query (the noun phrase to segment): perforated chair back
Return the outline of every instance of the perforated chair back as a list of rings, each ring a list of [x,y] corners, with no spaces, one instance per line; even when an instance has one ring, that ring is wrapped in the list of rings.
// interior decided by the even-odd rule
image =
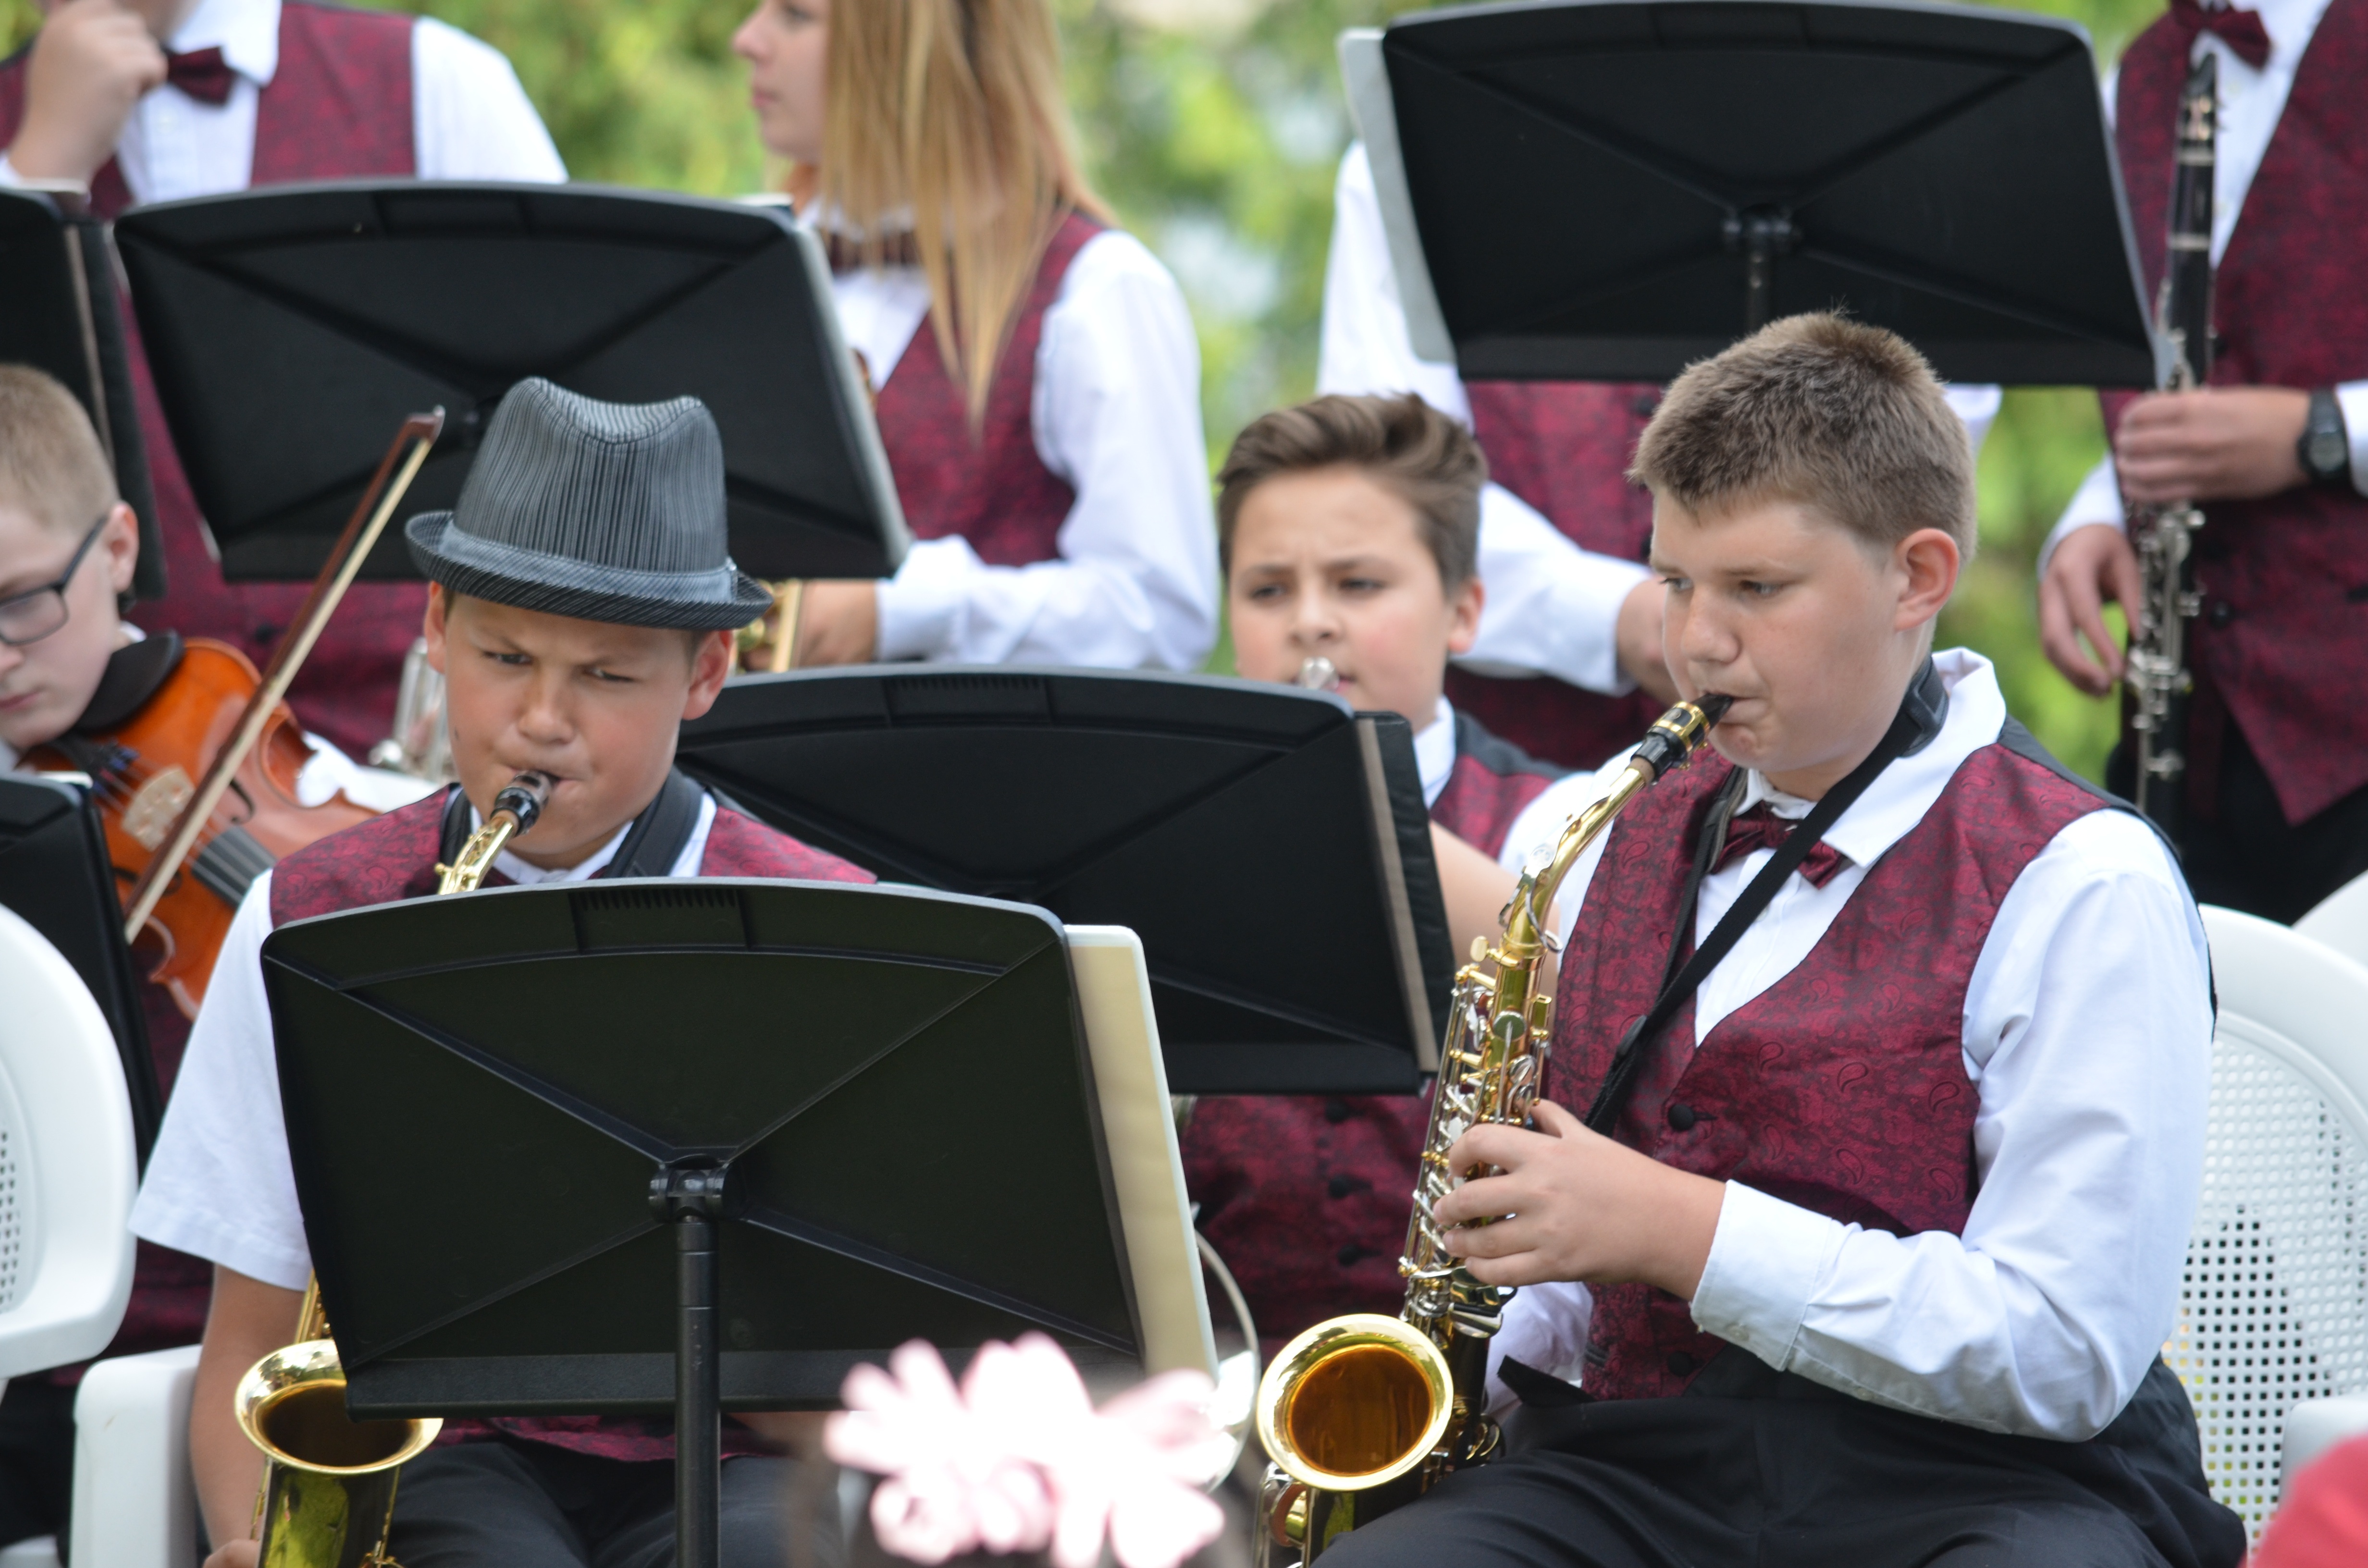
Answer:
[[[114,1039],[96,1002],[66,960],[22,918],[0,907],[0,1379],[80,1360],[102,1351],[121,1322],[131,1288],[134,1250],[127,1221],[137,1179],[131,1108]]]
[[[2368,1390],[2368,969],[2281,925],[2209,905],[2202,911],[2212,950],[2219,1007],[2203,1185],[2186,1268],[2179,1325],[2166,1352],[2195,1403],[2214,1494],[2258,1534],[2278,1500],[2283,1419],[2296,1401]]]

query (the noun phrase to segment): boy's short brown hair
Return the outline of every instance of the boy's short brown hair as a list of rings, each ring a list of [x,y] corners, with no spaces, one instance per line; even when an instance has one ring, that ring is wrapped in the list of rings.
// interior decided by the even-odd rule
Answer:
[[[1235,525],[1245,499],[1259,483],[1285,474],[1344,466],[1362,472],[1404,500],[1416,515],[1417,531],[1438,565],[1443,587],[1453,591],[1476,575],[1479,495],[1487,479],[1487,463],[1468,431],[1411,392],[1394,396],[1331,394],[1263,415],[1237,436],[1219,474],[1218,524],[1222,569],[1229,574]]]
[[[1765,501],[1788,501],[1814,508],[1883,552],[1913,532],[1931,527],[1950,533],[1969,561],[1976,544],[1974,463],[1968,434],[1924,358],[1900,336],[1830,312],[1781,319],[1680,374],[1641,440],[1630,478],[1694,513]]]
[[[40,369],[18,364],[0,364],[0,506],[17,508],[50,528],[79,533],[93,527],[120,499],[115,479],[91,423],[82,406],[60,382]]]

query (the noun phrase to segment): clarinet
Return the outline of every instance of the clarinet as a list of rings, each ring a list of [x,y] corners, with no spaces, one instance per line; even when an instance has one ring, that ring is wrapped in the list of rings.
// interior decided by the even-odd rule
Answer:
[[[2193,536],[2206,519],[2191,500],[2138,509],[2133,528],[2142,588],[2134,620],[2125,681],[2136,745],[2135,804],[2177,844],[2184,806],[2188,710],[2194,681],[2186,663],[2186,624],[2202,608],[2192,563]],[[2157,303],[2157,329],[2172,351],[2164,391],[2187,391],[2206,384],[2211,370],[2214,270],[2211,254],[2216,136],[2216,57],[2206,53],[2182,87],[2177,113],[2174,167],[2165,266]]]

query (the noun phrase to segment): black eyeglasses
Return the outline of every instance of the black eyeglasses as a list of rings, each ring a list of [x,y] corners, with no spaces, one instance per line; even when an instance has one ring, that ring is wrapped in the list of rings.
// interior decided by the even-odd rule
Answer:
[[[36,642],[54,633],[66,623],[70,612],[64,591],[107,523],[114,516],[112,506],[90,528],[58,578],[51,583],[0,600],[0,642],[17,647]]]

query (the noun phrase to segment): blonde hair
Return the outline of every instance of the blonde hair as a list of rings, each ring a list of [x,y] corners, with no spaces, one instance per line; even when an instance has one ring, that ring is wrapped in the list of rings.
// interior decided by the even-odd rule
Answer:
[[[1969,562],[1976,545],[1975,472],[1968,433],[1924,358],[1900,336],[1831,312],[1781,319],[1680,374],[1644,434],[1629,477],[1693,512],[1766,501],[1787,501],[1816,508],[1878,551],[1926,527],[1947,531]]]
[[[120,499],[116,482],[91,422],[82,406],[62,383],[35,367],[0,363],[0,505],[16,507],[52,530],[78,532],[90,528]]]
[[[916,257],[929,283],[931,322],[949,373],[963,388],[973,428],[982,420],[993,375],[1045,250],[1069,209],[1108,219],[1079,167],[1061,81],[1058,37],[1046,0],[836,0],[829,16],[821,209],[849,228],[869,266],[890,260],[893,232],[909,217]]]

